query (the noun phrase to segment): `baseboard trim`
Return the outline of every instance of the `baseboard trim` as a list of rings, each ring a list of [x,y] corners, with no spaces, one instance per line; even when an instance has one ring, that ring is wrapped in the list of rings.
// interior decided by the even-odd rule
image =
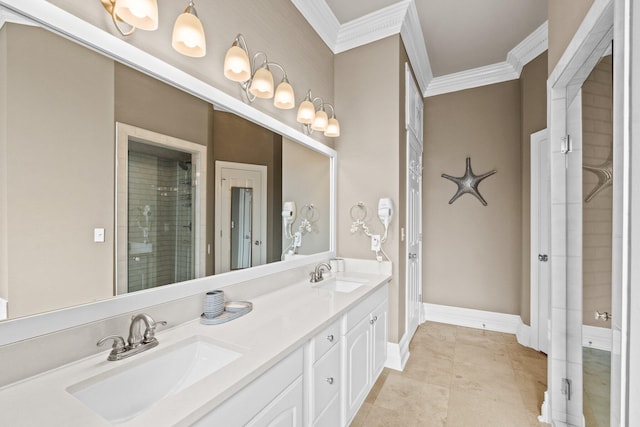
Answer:
[[[387,344],[387,358],[385,363],[385,367],[399,371],[403,371],[410,356],[409,349],[409,343],[412,337],[406,332],[398,344],[389,342]]]
[[[520,316],[516,315],[500,313],[471,309],[425,303],[424,304],[425,317],[427,321],[431,321],[459,326],[468,327],[512,334],[517,335],[519,330],[524,326]]]
[[[531,344],[531,326],[524,324],[520,318],[520,322],[516,336],[518,343],[526,347],[533,348]]]
[[[583,325],[582,328],[582,346],[601,350],[610,351],[612,350],[612,333],[610,328],[606,328]]]

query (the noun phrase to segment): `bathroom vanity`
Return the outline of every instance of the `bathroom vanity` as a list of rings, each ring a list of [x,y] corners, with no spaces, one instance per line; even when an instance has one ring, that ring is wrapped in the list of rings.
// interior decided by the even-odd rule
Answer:
[[[323,281],[311,284],[308,280],[296,280],[252,299],[253,312],[227,323],[218,325],[202,325],[196,312],[193,320],[164,330],[158,327],[157,336],[160,343],[157,347],[120,361],[107,361],[108,350],[0,388],[0,412],[3,424],[14,425],[168,426],[247,425],[303,425],[326,426],[349,425],[384,366],[386,360],[388,288],[391,272],[391,264],[372,261],[354,261],[346,272],[326,275]],[[127,331],[108,331],[116,335]]]

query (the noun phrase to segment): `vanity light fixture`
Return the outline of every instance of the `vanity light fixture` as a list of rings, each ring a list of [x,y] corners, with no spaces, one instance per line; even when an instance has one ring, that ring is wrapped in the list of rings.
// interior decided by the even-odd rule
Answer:
[[[151,31],[156,30],[158,26],[158,9],[157,0],[100,0],[103,6],[111,16],[115,26],[122,36],[126,36],[131,35],[137,27],[142,30]],[[127,23],[131,28],[125,31],[120,23]]]
[[[292,109],[295,105],[295,97],[293,89],[288,80],[286,72],[280,64],[268,61],[267,55],[263,51],[258,52],[249,60],[249,50],[242,34],[238,34],[225,56],[224,69],[224,74],[228,79],[240,83],[249,101],[252,102],[257,98],[267,99],[274,98],[274,105],[280,109]],[[283,75],[282,79],[274,91],[274,81],[271,66],[280,69]],[[256,61],[261,55],[263,58],[262,62],[256,66]]]
[[[319,97],[312,98],[310,89],[306,94],[305,98],[298,108],[297,121],[303,124],[305,133],[310,134],[314,131],[319,131],[323,132],[326,137],[336,137],[340,136],[340,126],[335,114],[335,109],[333,105],[325,102]],[[326,106],[331,108],[331,118],[329,118],[325,110]],[[316,102],[318,102],[318,106],[316,109]]]
[[[191,0],[183,13],[179,15],[175,22],[172,37],[172,47],[181,54],[192,57],[203,57],[206,53],[206,42],[203,25],[199,19],[195,8],[193,0]]]

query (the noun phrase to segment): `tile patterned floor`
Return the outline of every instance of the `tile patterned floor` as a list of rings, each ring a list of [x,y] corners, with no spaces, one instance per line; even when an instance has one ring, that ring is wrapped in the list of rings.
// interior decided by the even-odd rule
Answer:
[[[547,355],[519,345],[513,335],[428,322],[419,327],[410,345],[411,356],[403,372],[385,369],[350,426],[376,427],[380,426],[399,427],[427,426],[468,427],[542,427],[547,425],[537,421],[546,385]]]

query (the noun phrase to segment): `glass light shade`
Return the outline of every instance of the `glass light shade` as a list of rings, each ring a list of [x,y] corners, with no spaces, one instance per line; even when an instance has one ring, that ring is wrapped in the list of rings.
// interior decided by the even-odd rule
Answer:
[[[151,31],[156,30],[158,26],[158,11],[157,0],[115,0],[114,11],[115,15],[131,26],[144,30]]]
[[[336,137],[340,136],[340,126],[338,120],[334,117],[333,117],[328,120],[328,124],[326,129],[324,133],[325,136],[330,137]]]
[[[172,47],[181,54],[192,57],[203,57],[206,53],[206,43],[204,31],[202,24],[198,17],[190,13],[185,13],[179,14],[174,26],[172,40]]]
[[[315,108],[312,102],[307,99],[300,104],[298,109],[297,116],[297,122],[304,124],[311,124],[315,117]]]
[[[284,109],[290,109],[294,108],[295,104],[295,97],[294,92],[292,86],[288,82],[283,80],[277,87],[274,97],[274,104],[277,108]]]
[[[224,75],[229,79],[236,82],[245,82],[251,78],[251,71],[250,61],[248,57],[247,52],[235,44],[226,53],[224,65]]]
[[[326,112],[322,110],[320,110],[316,112],[315,117],[311,125],[311,129],[315,130],[316,131],[324,131],[327,129],[328,123],[328,117]]]
[[[274,85],[273,76],[269,69],[264,67],[257,70],[254,75],[249,89],[250,93],[259,98],[268,99],[273,97],[274,91]]]

